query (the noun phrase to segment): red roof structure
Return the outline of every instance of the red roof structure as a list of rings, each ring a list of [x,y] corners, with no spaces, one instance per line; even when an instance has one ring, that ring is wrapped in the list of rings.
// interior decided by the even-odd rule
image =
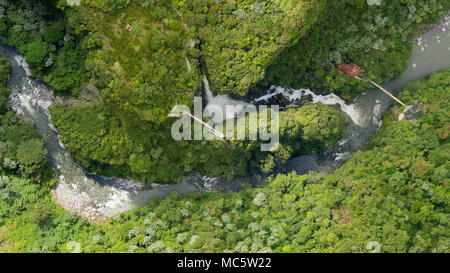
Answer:
[[[361,67],[354,63],[350,64],[341,63],[339,66],[338,70],[349,76],[353,78],[358,75],[361,70]]]

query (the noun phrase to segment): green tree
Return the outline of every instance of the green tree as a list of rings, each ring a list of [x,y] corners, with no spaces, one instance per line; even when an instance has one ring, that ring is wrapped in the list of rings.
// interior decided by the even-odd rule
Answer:
[[[39,139],[29,139],[31,140],[22,141],[17,148],[17,162],[18,160],[20,170],[23,175],[29,176],[38,175],[39,168],[40,170],[46,162],[46,158],[47,152],[44,146],[43,141]]]
[[[41,70],[45,67],[45,59],[47,55],[48,51],[48,44],[45,42],[41,40],[36,40],[27,44],[20,48],[22,53],[23,52],[25,56],[25,60],[31,65],[36,68],[40,71]]]
[[[65,28],[65,22],[63,21],[57,21],[46,28],[45,31],[44,38],[47,43],[53,44],[61,44],[63,41],[64,34]]]

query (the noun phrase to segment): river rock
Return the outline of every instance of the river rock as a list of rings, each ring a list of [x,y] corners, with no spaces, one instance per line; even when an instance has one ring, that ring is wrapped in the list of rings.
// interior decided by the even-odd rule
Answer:
[[[301,98],[301,101],[303,104],[307,102],[312,102],[313,100],[313,98],[311,94],[308,94],[304,96]]]

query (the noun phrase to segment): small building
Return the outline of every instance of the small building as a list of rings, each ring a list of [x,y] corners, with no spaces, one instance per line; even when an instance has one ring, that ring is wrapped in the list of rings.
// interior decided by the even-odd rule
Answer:
[[[349,76],[353,78],[358,75],[361,70],[361,67],[354,63],[350,64],[341,63],[339,66],[338,70]]]

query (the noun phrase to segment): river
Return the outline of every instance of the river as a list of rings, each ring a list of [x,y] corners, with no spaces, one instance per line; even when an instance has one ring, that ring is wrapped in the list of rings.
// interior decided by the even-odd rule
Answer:
[[[52,188],[52,198],[64,208],[88,218],[90,222],[103,221],[114,215],[128,210],[136,206],[144,206],[150,198],[164,196],[174,191],[184,194],[196,191],[235,191],[247,185],[252,186],[258,178],[252,177],[241,177],[225,182],[217,178],[210,178],[197,173],[184,177],[179,183],[169,184],[152,184],[151,187],[140,182],[122,178],[109,178],[92,175],[76,163],[70,156],[64,146],[55,127],[51,123],[48,109],[54,102],[53,92],[39,80],[32,78],[28,65],[15,49],[0,42],[0,52],[13,65],[9,84],[12,88],[10,99],[13,110],[19,115],[24,116],[34,121],[37,129],[43,136],[51,165],[56,170],[57,182]],[[348,105],[336,95],[319,96],[307,89],[294,90],[273,86],[262,100],[278,92],[292,98],[310,94],[313,98],[313,102],[321,102],[325,104],[338,104],[343,111],[350,116],[351,120],[344,137],[335,147],[322,153],[294,158],[278,168],[277,172],[283,173],[293,171],[302,174],[312,170],[326,173],[336,167],[354,152],[367,144],[369,138],[381,125],[382,114],[393,104],[392,99],[377,89],[371,89],[364,92]],[[397,93],[408,82],[440,70],[450,67],[450,28],[448,15],[442,22],[429,30],[418,39],[407,68],[400,77],[382,86]],[[215,97],[210,93],[210,99]]]

